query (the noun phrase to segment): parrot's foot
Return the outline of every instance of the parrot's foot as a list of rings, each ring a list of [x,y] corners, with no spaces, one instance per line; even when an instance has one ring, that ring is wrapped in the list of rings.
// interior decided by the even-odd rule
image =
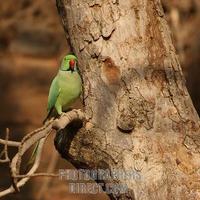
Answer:
[[[60,115],[60,119],[63,115],[64,116],[67,114],[65,112],[61,112]]]
[[[67,115],[68,112],[72,110],[73,109],[70,109],[64,112],[60,112],[59,114],[59,118],[63,118],[62,117]],[[80,109],[75,109],[77,110],[75,111],[82,112],[82,110]]]

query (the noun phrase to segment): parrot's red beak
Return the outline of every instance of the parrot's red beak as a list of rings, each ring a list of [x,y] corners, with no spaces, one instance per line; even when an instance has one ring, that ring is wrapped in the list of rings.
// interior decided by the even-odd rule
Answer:
[[[73,72],[74,70],[75,64],[75,60],[71,59],[69,62],[70,68]]]

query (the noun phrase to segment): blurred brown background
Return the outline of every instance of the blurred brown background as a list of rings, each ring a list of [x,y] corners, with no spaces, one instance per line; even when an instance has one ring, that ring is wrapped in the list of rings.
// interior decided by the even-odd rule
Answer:
[[[12,140],[20,140],[25,133],[41,126],[41,122],[45,118],[48,90],[52,79],[57,71],[61,57],[69,50],[57,12],[55,4],[55,0],[8,0],[0,2],[0,137],[4,137],[5,128],[9,126],[11,133]],[[187,83],[187,86],[197,110],[200,114],[200,91],[198,87],[200,84],[200,67],[200,4],[200,0],[163,0],[164,11],[171,27],[175,46],[176,46]],[[47,183],[44,178],[34,178],[25,186],[19,194],[10,195],[3,199],[43,199],[47,200],[54,199],[103,199],[102,195],[97,196],[93,195],[72,195],[67,192],[67,184],[57,179],[50,179],[46,191],[42,192],[42,186]],[[42,161],[40,171],[46,171],[52,158],[58,159],[56,163],[52,163],[56,169],[72,167],[70,164],[60,158],[54,150],[53,141],[53,134],[46,145],[45,152]],[[7,164],[0,166],[0,189],[8,187],[10,183]],[[11,157],[15,151],[12,149]]]

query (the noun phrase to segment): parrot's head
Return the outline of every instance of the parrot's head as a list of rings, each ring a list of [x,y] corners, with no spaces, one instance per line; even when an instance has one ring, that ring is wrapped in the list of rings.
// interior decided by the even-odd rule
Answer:
[[[72,54],[68,54],[63,58],[60,69],[63,71],[69,71],[73,72],[77,70],[77,61],[78,61],[76,56]]]

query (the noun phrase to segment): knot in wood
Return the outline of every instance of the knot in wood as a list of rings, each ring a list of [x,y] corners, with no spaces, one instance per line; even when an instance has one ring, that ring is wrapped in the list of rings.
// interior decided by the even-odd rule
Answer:
[[[125,113],[121,113],[118,118],[117,121],[117,128],[122,132],[127,133],[131,133],[135,127],[136,124],[135,123],[133,116],[129,115],[128,115]]]
[[[104,61],[102,67],[102,71],[101,76],[103,81],[108,85],[115,85],[119,83],[121,76],[121,74],[119,68],[110,57],[107,57]]]

